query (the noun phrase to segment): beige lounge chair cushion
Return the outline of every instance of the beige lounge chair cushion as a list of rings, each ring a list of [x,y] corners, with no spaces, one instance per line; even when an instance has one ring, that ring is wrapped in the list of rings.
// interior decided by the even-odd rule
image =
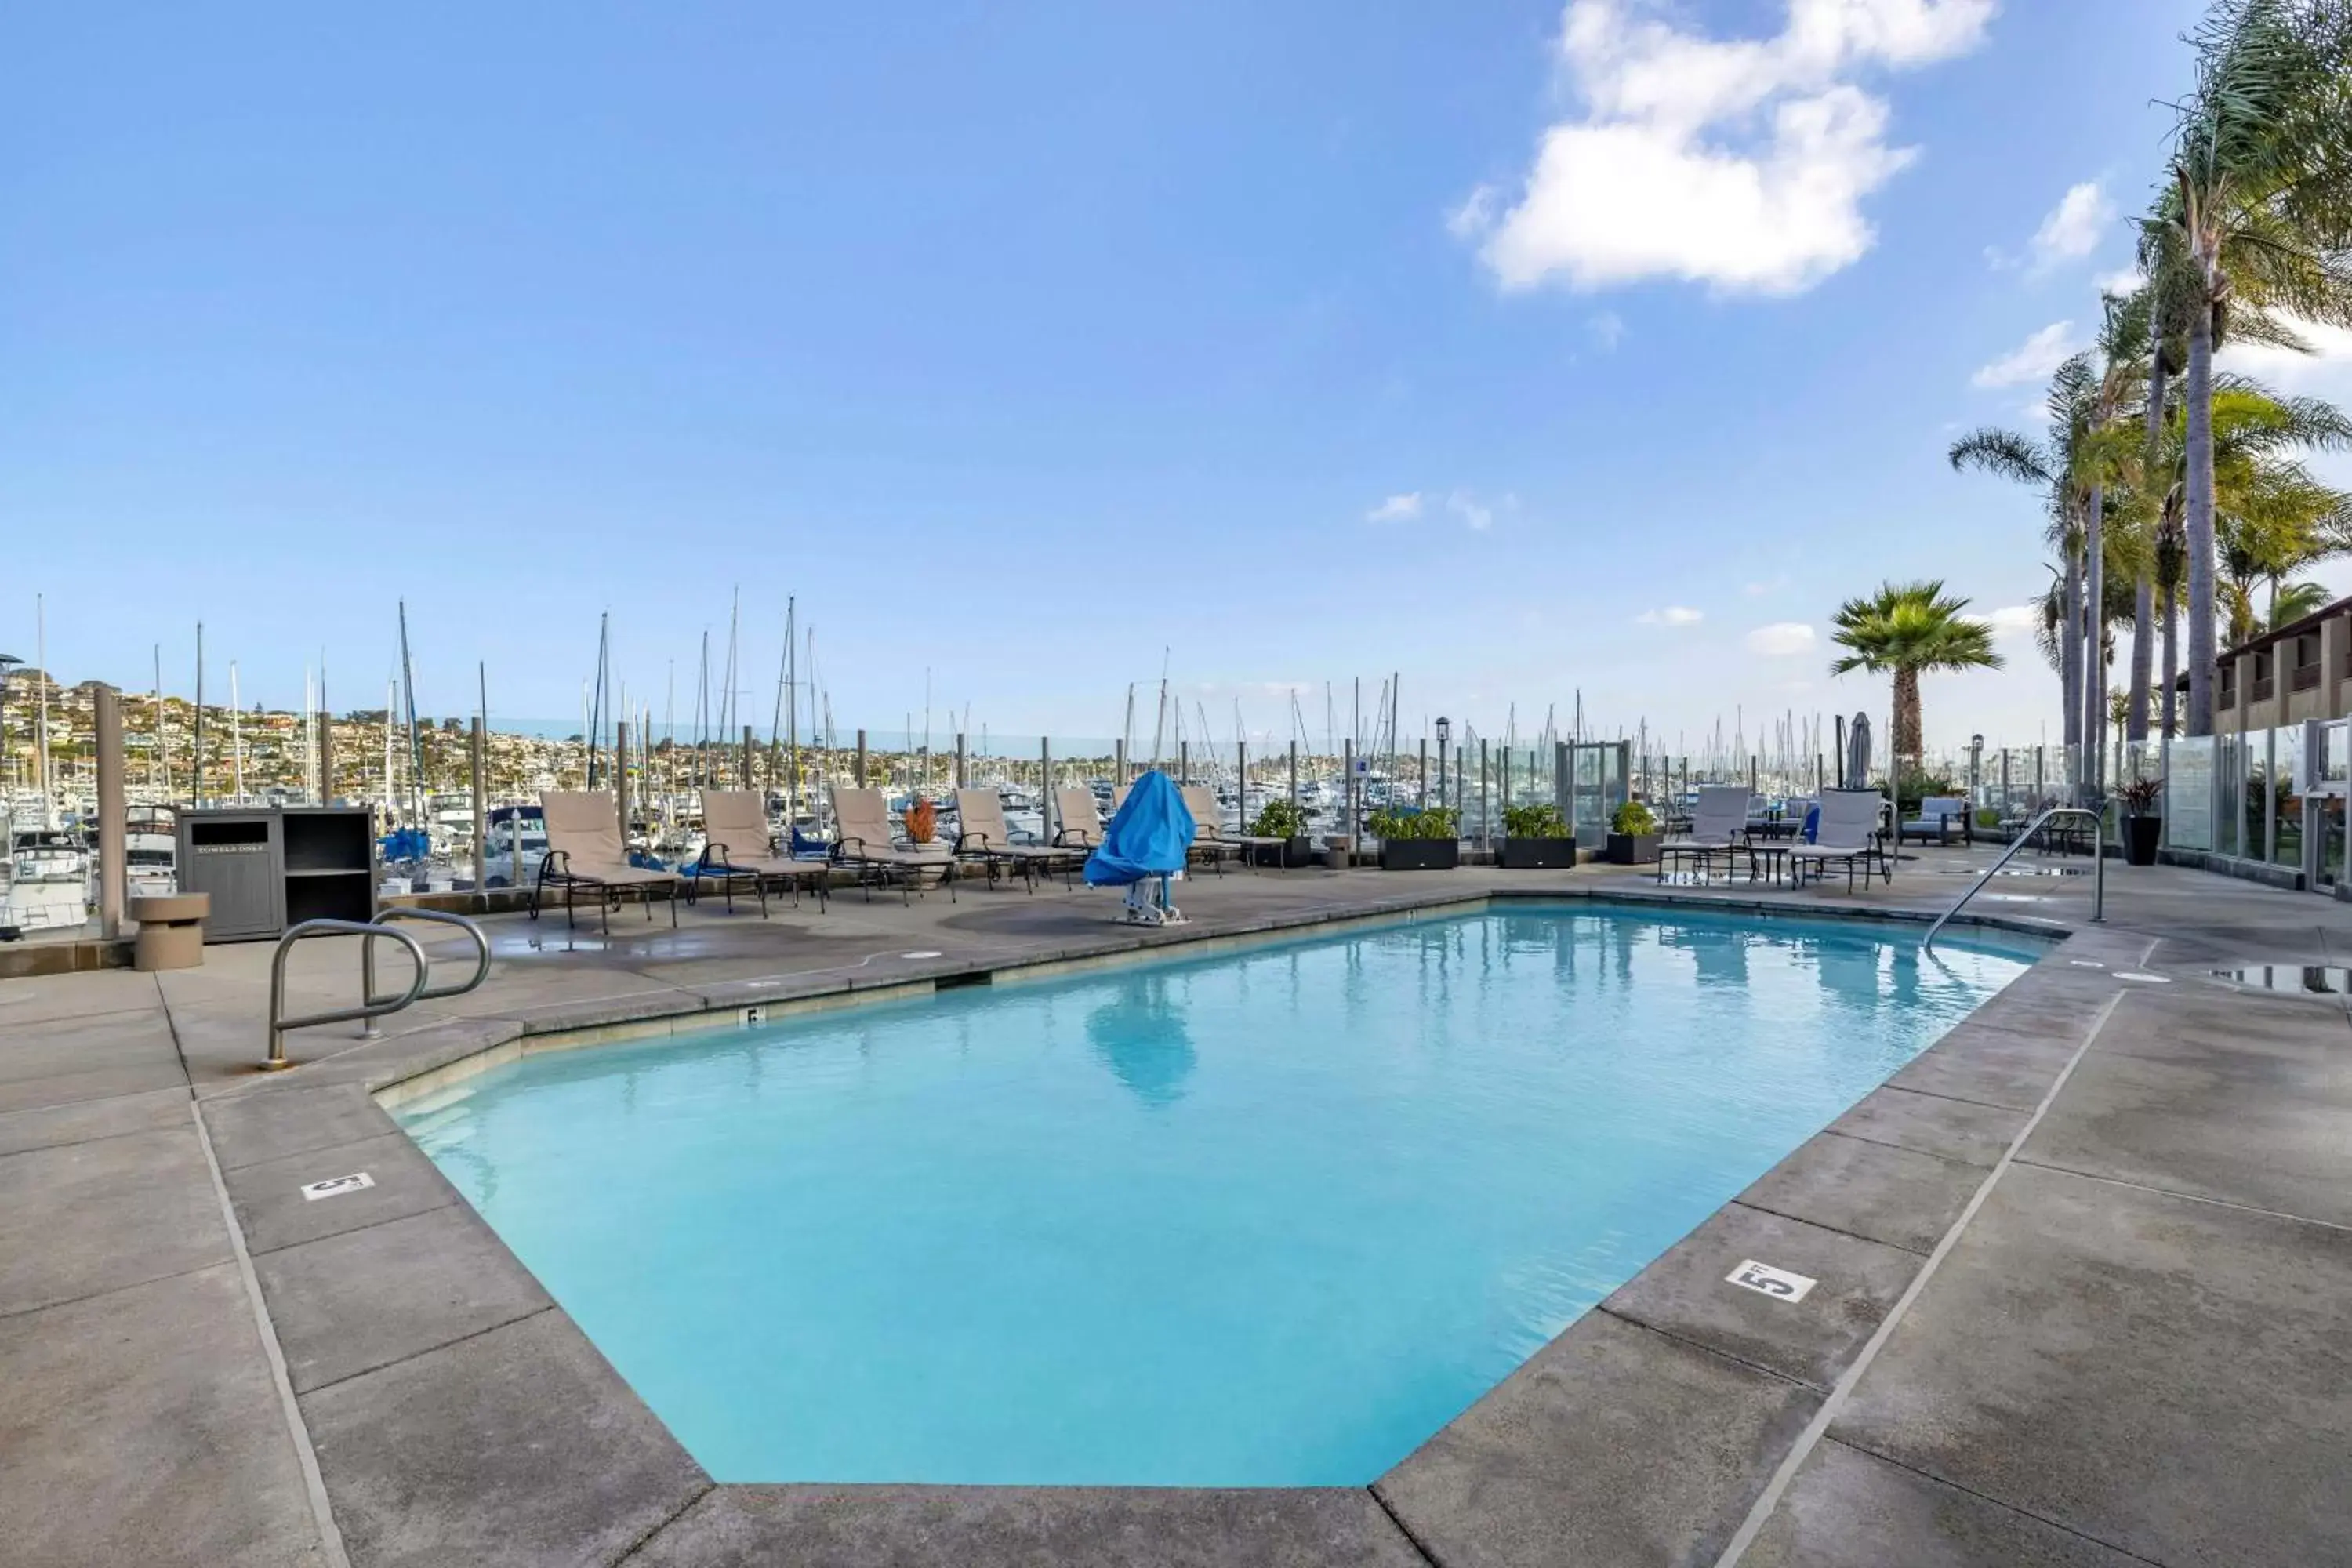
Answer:
[[[896,847],[888,822],[887,803],[879,790],[869,788],[836,789],[834,799],[837,839],[857,841],[857,847],[841,849],[848,858],[877,863],[928,866],[946,863],[952,858],[949,847],[934,845],[919,848]]]
[[[704,791],[702,795],[704,825],[708,843],[720,852],[713,857],[713,866],[766,876],[814,875],[824,871],[822,863],[776,854],[766,815],[764,799],[758,791]]]
[[[723,846],[729,862],[740,862],[769,858],[774,847],[761,795],[754,791],[704,790],[701,795],[706,841],[714,846]]]
[[[962,834],[977,837],[986,853],[1010,858],[1060,861],[1076,852],[1072,848],[1014,843],[1003,815],[1002,795],[993,787],[963,788],[957,791],[959,818]]]
[[[541,791],[541,798],[550,852],[563,856],[561,874],[614,886],[675,883],[680,880],[677,873],[629,867],[620,831],[615,798],[606,792]]]
[[[1091,789],[1080,786],[1060,788],[1055,791],[1056,814],[1061,833],[1073,841],[1082,841],[1089,846],[1100,845],[1103,835],[1103,826],[1096,798]]]

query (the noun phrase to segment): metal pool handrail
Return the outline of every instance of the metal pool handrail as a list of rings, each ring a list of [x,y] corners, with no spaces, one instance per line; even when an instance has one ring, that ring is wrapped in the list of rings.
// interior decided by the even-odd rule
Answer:
[[[2081,806],[2056,806],[2043,811],[2015,838],[1999,858],[1931,926],[1922,942],[1923,952],[1930,951],[1936,936],[1973,897],[2052,819],[2063,816],[2082,816],[2092,824],[2094,896],[2092,923],[2104,921],[2104,880],[2105,849],[2103,839],[2103,820],[2098,813]]]
[[[449,925],[461,929],[470,937],[476,951],[477,967],[471,978],[460,984],[423,989],[409,998],[409,1002],[446,998],[468,993],[485,982],[490,968],[490,950],[485,934],[476,921],[453,912],[402,906],[382,910],[373,922],[379,926],[395,920],[416,920]],[[373,945],[362,947],[362,999],[372,1003],[382,999],[375,994]]]
[[[339,1022],[368,1021],[367,1037],[375,1037],[374,1018],[404,1009],[415,1002],[463,994],[484,984],[490,967],[490,950],[486,937],[476,921],[450,912],[403,907],[386,910],[367,922],[324,919],[303,921],[281,935],[272,963],[268,1054],[264,1070],[280,1070],[291,1065],[285,1058],[283,1037],[285,1030]],[[362,1003],[358,1008],[340,1009],[290,1019],[282,1016],[285,961],[294,943],[311,936],[351,934],[362,937]],[[391,929],[388,922],[397,920],[421,920],[461,928],[473,941],[477,961],[474,974],[460,984],[428,988],[431,963],[420,942],[407,932]],[[409,951],[415,969],[405,993],[380,995],[375,989],[374,938],[396,940]]]
[[[289,1029],[372,1018],[405,1008],[425,991],[430,963],[417,940],[405,932],[372,922],[315,918],[292,926],[280,938],[272,962],[268,1053],[263,1070],[281,1070],[293,1065],[285,1058],[283,1035]],[[290,1018],[283,1016],[284,969],[287,958],[296,942],[314,937],[338,934],[358,935],[363,939],[363,952],[372,954],[373,939],[383,937],[397,941],[409,950],[415,968],[408,992],[395,998],[364,1000],[361,1007],[333,1010]]]

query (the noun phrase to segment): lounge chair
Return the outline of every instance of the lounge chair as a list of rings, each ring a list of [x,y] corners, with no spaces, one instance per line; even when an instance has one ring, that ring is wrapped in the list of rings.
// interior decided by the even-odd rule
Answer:
[[[889,826],[887,805],[881,792],[868,787],[835,790],[832,795],[836,833],[831,850],[831,863],[853,868],[870,902],[871,888],[877,881],[896,879],[903,898],[920,872],[942,869],[953,902],[954,895],[954,854],[945,847],[917,847],[897,844]]]
[[[1972,844],[1972,816],[1968,801],[1959,797],[1927,797],[1922,800],[1919,817],[1903,822],[1898,838],[1915,837],[1924,841],[1931,837],[1939,844],[1948,845],[1951,842],[1953,828],[1959,828],[1965,843]]]
[[[824,907],[832,871],[828,864],[776,855],[762,795],[759,792],[708,790],[701,792],[706,847],[688,874],[694,891],[713,881],[724,889],[730,909],[736,883],[746,882],[758,898],[763,920],[767,914],[766,889],[773,882],[790,886],[797,907],[801,881],[813,881]]]
[[[1239,841],[1223,835],[1218,823],[1218,808],[1213,789],[1205,784],[1181,785],[1179,793],[1186,808],[1194,819],[1194,838],[1191,847],[1192,858],[1215,868],[1221,877],[1225,859],[1243,858],[1247,852]]]
[[[1686,835],[1660,843],[1658,881],[1666,880],[1670,860],[1696,858],[1700,876],[1706,876],[1712,856],[1745,848],[1749,824],[1750,793],[1745,785],[1701,785]]]
[[[1237,829],[1229,830],[1223,825],[1220,807],[1211,786],[1195,784],[1183,787],[1181,793],[1188,809],[1195,818],[1195,847],[1215,864],[1227,858],[1237,858],[1255,867],[1255,849],[1263,847],[1281,847],[1286,841],[1278,837],[1251,835]]]
[[[956,790],[960,828],[953,853],[960,859],[977,859],[984,866],[992,886],[1001,868],[1017,868],[1032,892],[1037,870],[1065,870],[1084,862],[1085,850],[1013,842],[1003,812],[1002,795],[993,786]]]
[[[1087,854],[1103,843],[1104,828],[1097,802],[1091,789],[1080,786],[1057,789],[1055,793],[1058,826],[1052,840],[1052,847]]]
[[[1811,843],[1797,842],[1789,851],[1793,879],[1801,879],[1803,869],[1810,864],[1818,877],[1830,863],[1843,861],[1848,871],[1850,893],[1853,887],[1853,870],[1859,861],[1866,882],[1874,866],[1882,871],[1891,886],[1891,858],[1879,837],[1885,797],[1874,790],[1824,790],[1821,795],[1815,838]]]
[[[532,886],[529,914],[537,920],[548,888],[559,887],[563,890],[568,926],[576,926],[573,911],[576,889],[593,889],[598,896],[603,927],[608,933],[610,908],[629,891],[635,891],[644,899],[649,921],[651,898],[657,889],[667,894],[676,928],[677,894],[686,889],[686,880],[675,872],[637,868],[628,865],[614,796],[605,792],[541,791],[541,801],[549,846]]]

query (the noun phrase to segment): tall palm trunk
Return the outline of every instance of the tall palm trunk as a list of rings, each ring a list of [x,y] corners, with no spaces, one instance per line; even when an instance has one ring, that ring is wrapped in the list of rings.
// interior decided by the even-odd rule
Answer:
[[[2126,740],[2132,744],[2144,743],[2148,738],[2155,629],[2154,583],[2144,570],[2136,577],[2128,710],[2126,718]]]
[[[2163,590],[2162,642],[2162,733],[2167,737],[2173,735],[2178,728],[2178,684],[2179,675],[2177,634],[2178,590],[2174,584],[2167,584]]]
[[[2078,756],[2082,739],[2082,643],[2083,608],[2082,558],[2078,549],[2067,549],[2066,571],[2063,589],[2063,626],[2060,640],[2060,669],[2063,707],[2062,741],[2069,757]]]
[[[2084,745],[2081,778],[2095,791],[2103,780],[2105,739],[2107,725],[2105,572],[2104,552],[2104,486],[2094,484],[2089,494],[2085,521],[2084,552],[2086,565],[2084,598],[2086,611]]]
[[[1899,666],[1894,672],[1892,706],[1893,750],[1897,759],[1909,759],[1916,763],[1924,754],[1918,670]]]
[[[2189,700],[2186,725],[2189,736],[2200,737],[2213,733],[2215,656],[2215,478],[2211,410],[2212,397],[2213,310],[2208,301],[2190,313],[2185,403],[2187,449],[2185,527],[2189,605],[2188,650]]]
[[[2139,744],[2148,740],[2154,587],[2148,558],[2150,552],[2143,548],[2136,574],[2129,699],[2126,735],[2128,742]],[[2154,486],[2161,438],[2166,383],[2166,365],[2160,316],[2151,293],[2150,331],[2153,340],[2145,416],[2146,459],[2143,466],[2143,486]]]

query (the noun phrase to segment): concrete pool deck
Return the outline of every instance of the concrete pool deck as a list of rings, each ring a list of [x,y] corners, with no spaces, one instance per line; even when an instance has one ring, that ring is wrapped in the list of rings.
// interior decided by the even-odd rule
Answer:
[[[615,915],[611,934],[495,918],[493,975],[480,991],[396,1015],[372,1043],[345,1025],[290,1036],[296,1071],[261,1076],[268,945],[212,948],[202,970],[152,976],[111,971],[0,983],[0,1499],[10,1563],[957,1563],[1713,1564],[2326,1563],[2352,1552],[2352,1023],[2344,998],[2258,994],[2211,976],[2225,963],[2352,963],[2352,908],[2187,870],[2110,868],[2108,923],[2087,927],[2088,877],[2001,878],[1984,914],[2074,930],[2027,974],[1685,1238],[1368,1489],[1231,1491],[714,1485],[379,1106],[373,1093],[583,1030],[643,1033],[709,1010],[967,981],[1003,968],[1092,961],[1163,941],[1111,925],[1107,894],[1014,889],[753,914]],[[1985,853],[1924,849],[1871,893],[1657,887],[1628,873],[1237,873],[1189,884],[1187,942],[1508,896],[1598,896],[1916,916],[1948,905]],[[347,1005],[357,964],[345,942],[311,942],[289,963],[293,1006]],[[1734,1287],[1724,1278],[1751,1258],[1819,1281],[1794,1304]],[[372,1186],[313,1201],[300,1188],[363,1171]]]

